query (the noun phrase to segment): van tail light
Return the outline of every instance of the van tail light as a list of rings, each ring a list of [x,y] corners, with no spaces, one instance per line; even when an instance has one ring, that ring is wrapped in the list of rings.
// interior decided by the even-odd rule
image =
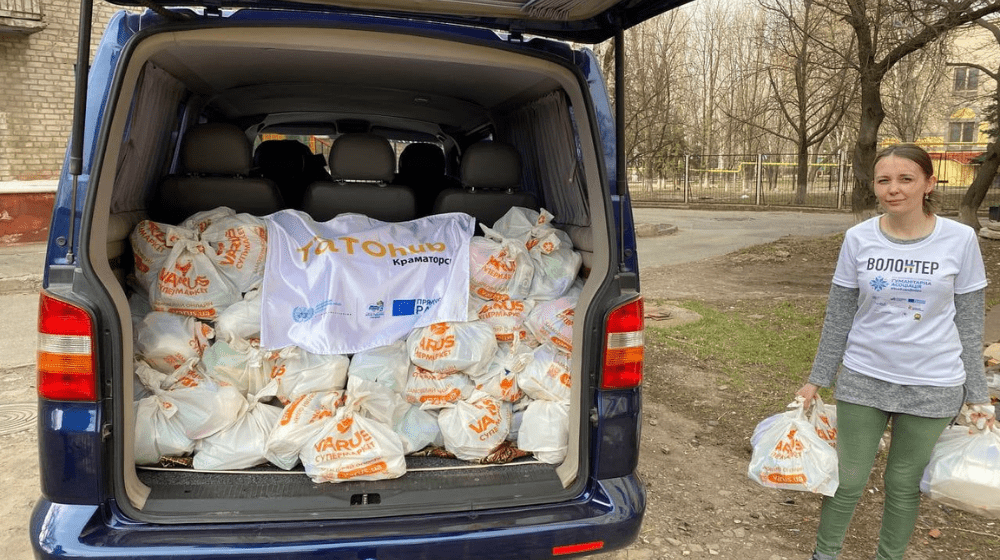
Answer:
[[[590,552],[602,549],[604,546],[604,541],[595,541],[590,542],[553,547],[552,552],[553,556],[576,554],[584,552]]]
[[[601,389],[629,389],[641,385],[644,354],[644,306],[641,296],[613,309],[608,316],[606,323],[607,340],[604,352],[603,369],[601,380]]]
[[[37,355],[38,393],[40,397],[53,400],[74,401],[96,401],[96,372],[93,348],[94,331],[92,318],[83,308],[54,297],[43,290],[40,296],[38,330],[39,334]]]

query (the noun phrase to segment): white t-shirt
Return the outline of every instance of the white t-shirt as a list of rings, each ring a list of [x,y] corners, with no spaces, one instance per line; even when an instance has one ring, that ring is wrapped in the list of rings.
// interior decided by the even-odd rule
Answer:
[[[962,349],[955,319],[954,295],[975,291],[988,285],[976,235],[972,228],[949,219],[937,217],[934,231],[926,238],[914,243],[898,243],[889,240],[879,228],[879,216],[852,227],[846,233],[833,280],[836,285],[859,289],[859,307],[850,332],[843,361],[844,366],[867,376],[902,385],[956,386],[964,383],[965,371],[960,357]]]

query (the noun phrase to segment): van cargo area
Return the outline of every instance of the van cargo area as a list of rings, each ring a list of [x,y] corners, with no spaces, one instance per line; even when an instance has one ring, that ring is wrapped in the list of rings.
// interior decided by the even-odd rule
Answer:
[[[156,523],[233,522],[254,520],[349,519],[521,507],[570,501],[583,494],[596,464],[593,454],[597,381],[606,339],[604,320],[622,293],[617,281],[615,216],[607,190],[600,132],[610,124],[594,122],[608,107],[594,107],[589,85],[577,66],[596,60],[552,42],[531,54],[520,48],[522,40],[498,41],[494,32],[465,29],[458,49],[453,35],[444,40],[434,27],[401,29],[389,19],[362,26],[317,18],[318,23],[289,12],[287,24],[262,26],[241,14],[178,27],[165,26],[138,32],[119,54],[117,76],[103,108],[104,121],[82,217],[80,257],[84,267],[99,280],[113,314],[98,361],[115,375],[101,382],[113,446],[114,491],[120,508],[132,519]],[[503,464],[484,464],[441,457],[407,456],[406,475],[390,480],[314,483],[299,466],[289,472],[267,464],[243,470],[214,472],[178,467],[136,467],[133,363],[136,351],[129,299],[136,291],[130,235],[143,219],[175,225],[192,213],[223,206],[261,216],[281,208],[303,209],[319,222],[343,212],[357,212],[388,222],[434,215],[442,187],[410,186],[414,202],[402,202],[392,184],[367,175],[369,160],[352,160],[362,181],[374,179],[382,188],[322,192],[288,190],[275,203],[252,187],[262,177],[256,166],[232,173],[233,183],[211,193],[200,180],[219,174],[218,169],[194,173],[183,165],[185,134],[205,122],[237,125],[251,142],[292,136],[336,139],[345,135],[376,135],[392,141],[397,149],[411,143],[431,143],[448,155],[448,176],[461,180],[462,156],[472,144],[485,140],[514,146],[521,165],[520,184],[497,188],[448,187],[459,197],[449,211],[466,211],[486,226],[528,196],[555,216],[554,225],[568,235],[582,260],[578,281],[582,285],[572,335],[568,450],[564,461],[549,465],[530,456]],[[110,27],[136,25],[138,15],[118,15]],[[209,144],[200,155],[211,163],[225,156]],[[315,150],[330,157],[328,145]]]

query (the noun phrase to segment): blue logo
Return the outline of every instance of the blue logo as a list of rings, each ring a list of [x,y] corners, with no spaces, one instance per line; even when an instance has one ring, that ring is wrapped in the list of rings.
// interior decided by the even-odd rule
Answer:
[[[434,299],[418,299],[393,300],[392,311],[392,316],[407,316],[418,315],[431,309],[433,305],[440,301],[440,298]]]
[[[366,313],[366,317],[374,319],[381,318],[384,314],[384,302],[380,300],[374,304],[369,305]]]
[[[319,314],[323,312],[329,307],[335,307],[343,305],[332,300],[326,300],[311,307],[300,306],[292,309],[292,318],[294,322],[299,323],[305,322],[311,320]],[[335,314],[345,314],[334,311],[331,312]]]
[[[881,291],[888,286],[888,282],[881,276],[877,276],[877,277],[871,280],[870,283],[871,287],[876,291]]]

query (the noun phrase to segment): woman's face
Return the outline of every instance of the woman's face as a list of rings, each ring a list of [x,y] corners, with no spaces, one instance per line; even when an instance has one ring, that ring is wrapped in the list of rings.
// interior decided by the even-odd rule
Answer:
[[[886,214],[897,216],[923,215],[923,197],[933,190],[936,180],[934,176],[926,176],[918,164],[911,160],[893,155],[889,155],[878,161],[875,166],[874,191]]]

